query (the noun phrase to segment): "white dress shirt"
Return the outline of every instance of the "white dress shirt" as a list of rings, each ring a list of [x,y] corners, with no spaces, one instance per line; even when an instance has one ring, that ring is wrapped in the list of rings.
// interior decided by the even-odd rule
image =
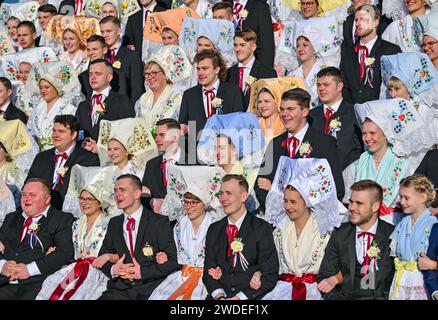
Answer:
[[[298,145],[296,149],[296,153],[300,152],[299,151],[299,149],[304,139],[306,133],[309,127],[309,125],[307,122],[306,125],[299,131],[294,135],[299,141]],[[292,154],[293,148],[293,144],[291,143],[289,147],[289,154]],[[288,138],[292,137],[292,135],[289,131],[288,134]]]
[[[96,105],[95,102],[93,102],[93,106],[91,118],[92,120],[92,124],[93,126],[97,124],[99,118],[99,114],[96,109]],[[108,87],[101,91],[100,94],[102,94],[103,95],[102,99],[102,103],[104,103],[104,102],[109,95],[111,88],[111,86],[108,86]],[[93,89],[91,97],[93,97],[95,94],[99,94],[99,93],[95,91]]]
[[[69,159],[64,159],[61,157],[60,156],[57,160],[57,161],[55,164],[55,169],[53,175],[53,183],[55,183],[57,175],[57,170],[65,165],[65,162]],[[76,145],[74,142],[66,151],[67,156],[70,157],[74,150]],[[55,151],[55,155],[56,155],[60,153],[56,148]],[[68,169],[71,170],[71,168]]]
[[[202,94],[204,106],[204,109],[206,117],[208,118],[207,100],[207,96],[204,94],[204,90],[206,89],[203,85],[202,87]],[[217,97],[218,89],[220,84],[220,80],[219,79],[214,83],[213,88],[214,92],[214,96]],[[211,101],[210,102],[211,104]]]
[[[135,250],[136,239],[139,225],[143,210],[143,208],[141,205],[133,214],[129,215],[125,213],[124,214],[124,218],[123,229],[125,241],[128,249],[130,250],[129,235],[129,233],[127,229],[128,218],[134,218],[135,220],[135,227],[132,231],[133,250]]]
[[[333,114],[337,112],[339,108],[341,103],[342,103],[343,99],[341,98],[338,102],[334,103],[331,107],[333,111]],[[326,111],[329,107],[328,105],[324,104],[323,106],[324,116],[326,112]]]
[[[0,105],[0,111],[1,109],[2,113],[5,113],[10,103],[10,102],[9,98],[1,107]]]
[[[356,226],[356,251],[357,261],[361,264],[363,264],[367,251],[368,240],[368,236],[366,235],[360,238],[357,236],[360,232],[364,232],[358,227],[360,226]],[[378,223],[378,219],[377,219],[373,226],[368,230],[366,231],[371,233],[376,234]],[[371,237],[370,242],[371,243],[374,238],[375,237]]]
[[[242,67],[244,68],[243,77],[243,91],[245,94],[247,90],[247,86],[245,84],[245,83],[247,79],[250,75],[251,70],[255,61],[255,56],[253,56],[251,60],[248,62],[246,66],[242,63],[240,62],[238,63],[238,67]]]
[[[372,55],[371,54],[372,49],[378,38],[378,36],[377,36],[372,40],[367,43],[368,44],[363,44],[361,39],[360,44],[361,45],[365,45],[368,50],[368,56]],[[360,63],[360,53],[361,49],[358,53],[358,59]]]

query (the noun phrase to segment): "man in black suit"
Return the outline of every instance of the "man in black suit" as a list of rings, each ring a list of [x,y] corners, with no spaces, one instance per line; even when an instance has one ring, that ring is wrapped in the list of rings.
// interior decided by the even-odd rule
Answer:
[[[380,95],[381,77],[381,71],[380,60],[382,55],[392,55],[401,52],[400,48],[396,45],[381,39],[377,34],[377,28],[379,24],[380,14],[379,9],[370,5],[363,5],[358,8],[355,14],[356,27],[360,40],[358,45],[353,45],[346,48],[342,53],[340,67],[344,80],[343,98],[350,103],[361,103],[372,100],[378,100]]]
[[[356,29],[355,16],[355,12],[350,13],[346,19],[343,23],[343,37],[342,50],[347,47],[356,45],[358,42],[360,37],[357,33]],[[392,21],[392,20],[384,15],[380,15],[380,22],[377,28],[377,33],[380,37]],[[367,4],[371,4],[371,0],[353,0],[352,3],[354,7],[354,11],[358,9],[361,6]],[[382,1],[379,1],[377,8],[379,8],[380,12],[382,11]]]
[[[15,107],[15,106],[10,100],[12,93],[12,85],[9,79],[4,77],[0,77],[0,117],[3,117],[7,121],[13,120],[17,119],[22,121],[26,125],[28,119],[25,113],[21,110]]]
[[[289,90],[283,93],[280,108],[280,118],[286,129],[286,132],[274,138],[268,146],[265,154],[263,164],[259,172],[259,176],[255,185],[254,189],[262,209],[264,209],[265,200],[276,172],[279,160],[282,155],[290,157],[294,159],[303,158],[325,158],[329,162],[335,182],[337,191],[338,199],[342,199],[344,194],[344,185],[342,173],[337,153],[337,146],[336,139],[330,136],[321,133],[309,126],[307,119],[309,112],[311,96],[303,89],[298,88]]]
[[[438,161],[438,150],[434,149],[435,150],[429,150],[425,156],[416,170],[414,174],[420,174],[424,175],[431,181],[434,186],[435,190],[437,193],[435,200],[431,205],[429,209],[433,214],[438,215],[438,165],[437,167]]]
[[[114,68],[120,70],[120,76],[124,78],[121,81],[125,80],[128,85],[128,95],[132,102],[133,105],[145,91],[144,85],[143,68],[143,64],[139,54],[123,46],[122,45],[120,37],[121,33],[121,22],[115,17],[111,16],[107,16],[100,21],[100,26],[102,35],[105,39],[106,45],[108,49],[107,52],[107,59]]]
[[[109,223],[107,232],[98,256],[108,253],[117,254],[120,258],[117,263],[106,262],[100,270],[110,279],[107,284],[107,289],[99,299],[106,300],[146,300],[157,286],[170,274],[178,270],[177,254],[171,226],[168,218],[154,213],[143,207],[140,202],[142,186],[139,177],[129,174],[118,177],[114,189],[117,208],[122,209],[124,213],[111,219]],[[158,252],[164,252],[167,256],[167,261],[159,265],[155,257]]]
[[[43,31],[43,34],[37,37],[35,41],[36,46],[38,47],[49,46],[49,39],[47,39],[44,35],[44,31],[46,31],[47,26],[51,19],[53,17],[57,14],[57,10],[55,6],[47,3],[43,5],[38,8],[38,21],[42,31]]]
[[[233,4],[234,19],[236,20],[238,29],[243,30],[250,29],[257,33],[257,49],[255,55],[262,65],[269,68],[273,68],[275,51],[273,27],[272,26],[272,20],[269,5],[263,0],[224,0]]]
[[[237,85],[238,85],[244,94],[244,103],[245,111],[248,107],[250,98],[250,89],[251,83],[247,81],[249,76],[253,77],[256,80],[264,78],[274,78],[278,75],[272,68],[268,68],[260,64],[260,62],[256,59],[254,54],[257,48],[257,34],[251,30],[239,31],[236,32],[234,39],[234,50],[238,63],[230,67],[227,71],[227,75],[228,81]]]
[[[184,156],[183,151],[179,146],[179,142],[181,134],[180,125],[176,120],[168,118],[166,119],[159,120],[156,125],[156,130],[155,143],[160,154],[147,162],[142,182],[144,194],[142,201],[143,205],[151,209],[156,213],[160,213],[162,203],[167,193],[166,189],[167,185],[166,166],[170,164],[184,163]]]
[[[221,186],[219,200],[227,217],[211,225],[207,231],[203,281],[209,294],[210,299],[220,300],[224,299],[231,300],[248,300],[260,299],[275,287],[278,279],[279,264],[272,233],[273,229],[271,225],[263,220],[247,213],[245,203],[248,196],[248,183],[243,176],[230,174],[223,177]],[[261,286],[256,290],[249,286],[252,277],[256,271],[262,271]],[[241,251],[235,251],[231,249],[240,241]],[[244,257],[247,261],[247,265],[241,262]]]
[[[4,252],[0,253],[0,267],[1,271],[0,282],[0,300],[28,300],[35,299],[41,288],[45,278],[73,260],[74,250],[72,240],[72,225],[74,218],[72,214],[56,210],[51,204],[50,187],[45,180],[35,178],[27,181],[22,191],[21,200],[21,210],[7,214],[0,230],[0,240],[4,245]],[[56,246],[56,250],[47,255],[47,250]]]
[[[390,255],[390,237],[395,227],[379,218],[379,210],[383,197],[382,186],[371,180],[363,180],[355,183],[351,186],[352,193],[349,206],[350,216],[350,222],[344,223],[339,228],[334,230],[327,245],[318,276],[318,287],[324,299],[362,299],[366,300],[377,299],[388,299],[390,288],[394,273],[394,264],[393,259]],[[327,279],[337,274],[342,273],[343,280],[342,284],[338,285]],[[380,250],[378,257],[367,252],[371,247],[375,251]],[[376,262],[379,270],[376,270]]]
[[[191,125],[190,130],[190,134],[196,133],[196,138],[198,132],[203,129],[208,118],[215,114],[238,112],[242,112],[246,111],[243,104],[243,94],[238,86],[224,81],[226,78],[226,70],[224,61],[220,54],[215,50],[203,50],[195,55],[194,61],[197,65],[198,85],[189,89],[184,92],[182,99],[179,116],[179,121],[185,135],[189,130],[188,126]],[[214,102],[221,100],[218,104]],[[191,126],[195,124],[195,129]]]
[[[323,102],[322,105],[311,110],[309,114],[309,123],[312,128],[321,133],[328,134],[335,138],[337,142],[338,158],[340,162],[341,171],[343,170],[350,164],[359,158],[363,151],[362,140],[362,134],[357,122],[353,106],[345,101],[342,96],[343,85],[341,71],[335,67],[328,67],[319,71],[317,75],[317,87],[319,100]]]
[[[99,166],[99,160],[97,156],[75,144],[79,129],[79,123],[73,115],[56,115],[52,132],[52,139],[54,148],[41,152],[37,154],[28,173],[27,180],[31,178],[39,178],[48,181],[52,186],[52,205],[61,211],[64,198],[68,190],[71,168],[76,164],[83,166]]]
[[[140,10],[129,17],[126,26],[123,42],[125,46],[129,46],[138,53],[140,57],[142,57],[143,35],[144,25],[149,13],[165,11],[167,9],[163,4],[159,3],[155,0],[138,0],[141,7],[141,10]]]
[[[91,62],[97,59],[104,59],[107,52],[107,48],[105,43],[105,39],[101,36],[97,35],[92,35],[87,41],[87,53],[89,61]],[[110,85],[113,91],[123,95],[128,95],[126,78],[121,76],[120,70],[113,68],[113,78],[110,83]],[[93,89],[91,87],[89,81],[89,71],[88,69],[81,73],[78,77],[81,84],[81,90],[85,97],[91,97]]]
[[[76,116],[80,123],[80,127],[87,139],[86,143],[84,147],[93,153],[97,153],[96,143],[99,136],[100,122],[102,119],[109,120],[117,120],[136,116],[129,98],[113,91],[110,85],[113,75],[113,68],[108,61],[101,59],[96,59],[89,64],[89,82],[92,89],[92,94],[79,104],[76,112]]]

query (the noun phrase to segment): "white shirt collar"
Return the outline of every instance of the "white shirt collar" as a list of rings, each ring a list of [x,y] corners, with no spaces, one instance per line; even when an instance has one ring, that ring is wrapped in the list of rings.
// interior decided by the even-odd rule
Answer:
[[[372,49],[378,38],[377,34],[376,37],[372,40],[370,41],[366,44],[364,45],[366,46],[368,50],[368,53],[371,54]],[[363,45],[362,41],[360,41],[360,44]]]
[[[69,156],[71,155],[75,148],[76,144],[74,143],[73,142],[72,146],[71,146],[67,149],[65,153]],[[59,154],[60,152],[59,150],[55,149],[55,154]]]
[[[109,84],[108,87],[102,90],[100,93],[106,98],[109,96],[109,93],[111,89],[111,87]],[[97,93],[94,89],[92,92],[92,97],[94,94],[98,94],[98,91]]]
[[[168,160],[166,161],[170,160],[173,160],[175,163],[179,161],[181,156],[181,150],[179,146],[177,150],[173,155],[169,157],[168,158],[166,154],[163,155],[163,159]]]
[[[367,232],[371,233],[376,234],[378,223],[379,219],[376,219],[376,221],[371,228],[368,228],[370,229],[365,232]],[[356,226],[356,232],[359,233],[365,231],[363,230],[359,228],[361,227],[357,226]]]
[[[141,205],[134,213],[130,215],[124,212],[125,220],[126,222],[128,218],[134,218],[136,222],[136,223],[140,221],[143,210],[143,208]]]
[[[214,88],[216,95],[220,84],[220,79],[216,79],[218,80],[214,83],[213,88],[213,90]],[[203,92],[205,92],[203,91],[207,88],[203,86],[202,86]]]
[[[155,3],[152,3],[146,7],[143,7],[143,14],[144,12],[143,17],[144,15],[147,9],[148,10],[151,12],[153,12],[153,11],[157,4],[157,2],[153,2]]]
[[[299,141],[300,145],[303,140],[306,133],[309,127],[309,125],[307,122],[306,125],[298,132],[294,135]],[[291,137],[292,135],[289,131],[288,133],[288,137]]]
[[[336,113],[337,112],[339,108],[341,103],[342,103],[343,99],[341,98],[338,102],[334,103],[331,107],[333,109],[333,113]],[[323,106],[324,110],[324,115],[326,111],[329,106],[328,107],[325,103]]]
[[[244,66],[242,62],[240,62],[238,63],[238,67],[244,67],[245,69],[247,68],[251,70],[253,65],[255,61],[255,57],[254,54],[251,60],[250,60],[246,66]]]
[[[39,220],[42,216],[47,217],[48,211],[50,209],[50,205],[48,205],[44,211],[39,214],[35,215],[36,216],[38,217],[33,219],[35,219],[35,222]],[[28,217],[23,210],[22,215],[26,220]]]
[[[1,111],[6,112],[7,109],[10,103],[10,102],[9,98],[1,107],[0,105],[0,110],[3,110]]]
[[[236,223],[232,223],[229,217],[227,218],[229,226],[230,224],[234,224],[238,229],[240,231],[241,226],[245,217],[246,217],[247,213],[247,211],[245,211],[245,213],[240,217]]]

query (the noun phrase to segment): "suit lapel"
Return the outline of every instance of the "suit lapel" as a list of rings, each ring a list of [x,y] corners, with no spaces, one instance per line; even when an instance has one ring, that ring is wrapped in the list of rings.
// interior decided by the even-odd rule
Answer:
[[[139,257],[141,245],[142,245],[142,241],[146,232],[148,225],[148,216],[147,212],[143,209],[142,215],[141,218],[139,225],[139,228],[137,234],[135,246],[134,251],[134,253],[136,257]]]
[[[381,222],[379,218],[379,222],[377,226],[376,234],[374,239],[377,244],[377,245],[382,252],[386,249],[387,243],[387,238],[384,236],[382,228],[382,220]],[[374,283],[373,287],[375,291],[378,288],[376,287],[379,282],[379,277],[382,272],[376,272],[375,275],[374,279]]]
[[[205,114],[205,109],[203,97],[203,90],[202,85],[198,84],[198,101],[200,108],[200,112],[196,113],[195,118],[197,114],[199,120],[201,120],[204,125],[207,120],[207,118]],[[197,129],[199,130],[198,127]]]
[[[380,50],[380,48],[382,44],[381,38],[378,36],[376,41],[370,53],[369,52],[369,57],[371,57],[375,58],[375,57]]]
[[[20,245],[21,235],[22,230],[23,226],[23,225],[25,221],[24,217],[22,215],[22,211],[21,211],[18,216],[17,219],[16,230],[17,234],[16,232],[17,248]]]
[[[252,67],[250,71],[250,75],[257,79],[258,79],[258,76],[260,72],[259,71],[260,67],[259,63],[257,59],[255,59]]]
[[[351,224],[350,223],[349,233],[347,237],[347,245],[348,257],[349,265],[351,280],[351,291],[352,293],[354,289],[355,273],[355,267],[357,258],[356,255],[356,237],[355,226]]]

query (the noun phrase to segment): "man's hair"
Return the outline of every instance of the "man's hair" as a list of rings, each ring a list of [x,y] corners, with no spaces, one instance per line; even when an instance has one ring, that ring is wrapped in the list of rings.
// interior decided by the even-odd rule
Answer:
[[[21,27],[28,27],[31,31],[32,33],[36,33],[36,28],[34,24],[30,21],[25,20],[27,21],[22,21],[18,24],[17,29]]]
[[[311,98],[310,94],[305,90],[300,88],[296,88],[283,92],[281,100],[284,101],[296,101],[300,106],[301,110],[305,109],[306,108],[310,108],[310,104]]]
[[[365,11],[369,13],[373,18],[375,20],[379,20],[380,22],[381,15],[380,11],[377,6],[374,6],[369,4],[366,4],[359,6],[356,11],[356,12],[361,11]]]
[[[5,86],[7,90],[12,90],[12,86],[11,82],[8,78],[4,77],[0,77],[0,83],[1,83]]]
[[[236,180],[241,188],[242,188],[244,192],[248,192],[249,190],[249,186],[247,181],[245,177],[241,175],[235,174],[226,174],[222,179],[222,183],[224,183],[231,180]]]
[[[240,38],[244,40],[246,42],[252,42],[256,43],[257,41],[257,35],[253,30],[249,29],[244,29],[246,30],[240,30],[235,33],[234,39],[236,38]]]
[[[119,28],[121,28],[121,23],[119,19],[117,17],[113,16],[108,16],[103,18],[102,18],[99,23],[101,25],[107,23],[111,23],[115,24]]]
[[[200,52],[196,54],[194,58],[194,62],[197,63],[206,59],[210,59],[212,62],[214,68],[215,68],[219,67],[220,69],[218,76],[221,81],[225,81],[227,76],[227,73],[226,66],[221,54],[216,50],[212,49],[208,49]]]
[[[351,190],[354,191],[372,191],[373,197],[373,202],[378,202],[382,203],[383,199],[383,190],[381,186],[376,182],[372,180],[366,179],[365,180],[361,180],[356,182],[351,186]]]
[[[111,73],[114,73],[114,71],[113,67],[107,60],[103,59],[96,59],[92,61],[89,64],[89,68],[90,70],[90,66],[95,64],[102,63],[106,66]]]
[[[341,71],[338,68],[330,66],[320,70],[317,74],[317,78],[326,77],[333,77],[336,83],[337,84],[343,81],[342,79],[342,75]]]
[[[218,2],[214,4],[212,8],[212,12],[214,12],[218,10],[225,9],[230,10],[230,13],[233,13],[233,7],[231,3],[226,1],[221,1],[223,2]]]
[[[166,119],[162,119],[158,121],[157,120],[156,126],[165,125],[166,125],[168,129],[176,129],[180,130],[180,124],[177,120],[170,118],[164,118]]]
[[[50,13],[54,15],[58,14],[57,13],[57,10],[55,6],[51,4],[45,4],[41,6],[40,6],[37,11],[40,12]]]
[[[129,179],[131,184],[135,190],[142,190],[142,186],[141,181],[136,175],[130,174],[124,174],[120,176],[115,180],[118,181],[124,179]]]
[[[56,115],[54,119],[54,123],[58,123],[63,125],[71,130],[71,133],[76,132],[74,131],[79,132],[80,127],[80,123],[78,119],[73,115],[67,114],[63,115]]]
[[[106,47],[105,39],[100,35],[92,35],[91,37],[87,39],[87,43],[96,42],[98,42],[101,46],[102,48]]]
[[[51,188],[49,183],[47,180],[39,178],[29,178],[25,183],[23,187],[29,183],[35,183],[33,182],[39,183],[42,185],[43,191],[45,195],[50,195],[51,193]]]

